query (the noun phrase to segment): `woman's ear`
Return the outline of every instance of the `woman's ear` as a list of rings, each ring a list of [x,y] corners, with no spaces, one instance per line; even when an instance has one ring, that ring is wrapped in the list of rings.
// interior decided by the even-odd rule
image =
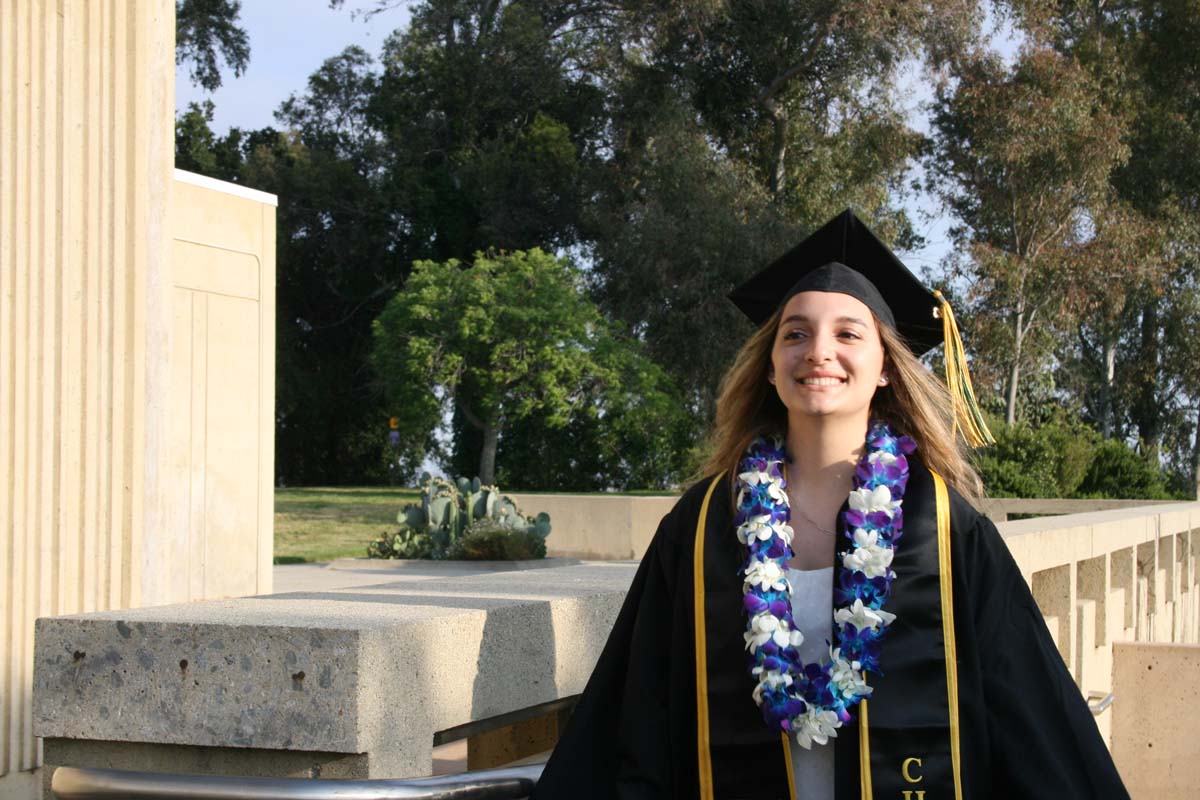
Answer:
[[[768,364],[768,368],[767,377],[768,383],[775,385],[775,376],[773,364]]]

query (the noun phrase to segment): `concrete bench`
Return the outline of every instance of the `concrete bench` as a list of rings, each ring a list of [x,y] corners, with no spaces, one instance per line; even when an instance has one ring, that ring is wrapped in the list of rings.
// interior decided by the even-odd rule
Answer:
[[[317,592],[301,592],[44,619],[36,623],[34,717],[47,765],[209,774],[361,779],[418,777],[431,774],[434,739],[447,730],[465,736],[546,713],[553,721],[566,699],[581,693],[631,581],[636,565],[613,563],[399,583]],[[534,752],[548,748],[546,741],[534,741]]]

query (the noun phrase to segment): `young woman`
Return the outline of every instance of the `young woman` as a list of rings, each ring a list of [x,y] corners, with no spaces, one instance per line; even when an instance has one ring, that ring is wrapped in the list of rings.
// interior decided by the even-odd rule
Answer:
[[[944,798],[1123,798],[1127,796],[1080,691],[1062,661],[1027,586],[993,525],[968,503],[982,491],[959,437],[984,440],[949,307],[924,287],[849,210],[840,215],[730,295],[760,328],[744,345],[722,384],[708,477],[691,488],[660,524],[583,696],[537,787],[534,798],[783,798],[937,800]],[[944,337],[952,388],[949,393],[917,359]]]

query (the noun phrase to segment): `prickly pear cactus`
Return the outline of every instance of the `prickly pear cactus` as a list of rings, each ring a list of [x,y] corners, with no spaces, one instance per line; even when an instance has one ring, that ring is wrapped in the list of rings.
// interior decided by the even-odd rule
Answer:
[[[515,534],[536,536],[544,542],[550,531],[550,518],[544,511],[533,518],[523,517],[512,498],[502,495],[496,486],[482,485],[478,478],[469,481],[463,476],[452,482],[423,472],[420,477],[420,504],[408,504],[396,515],[400,530],[394,534],[385,534],[368,546],[368,554],[375,558],[442,558],[462,550],[454,545],[466,532],[483,533],[485,528],[507,530]]]
[[[432,557],[434,550],[434,543],[431,537],[426,534],[413,530],[402,530],[395,533],[385,533],[368,545],[368,557],[373,558],[408,559],[423,559]]]

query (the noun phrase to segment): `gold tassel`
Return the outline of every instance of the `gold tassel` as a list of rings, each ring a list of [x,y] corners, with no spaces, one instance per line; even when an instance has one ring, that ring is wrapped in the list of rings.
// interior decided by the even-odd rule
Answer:
[[[973,447],[995,444],[995,440],[987,426],[977,402],[969,374],[965,353],[952,309],[940,291],[935,290],[933,294],[941,303],[939,315],[942,319],[945,344],[946,379],[951,398],[955,420],[955,431],[961,425],[965,439]]]

